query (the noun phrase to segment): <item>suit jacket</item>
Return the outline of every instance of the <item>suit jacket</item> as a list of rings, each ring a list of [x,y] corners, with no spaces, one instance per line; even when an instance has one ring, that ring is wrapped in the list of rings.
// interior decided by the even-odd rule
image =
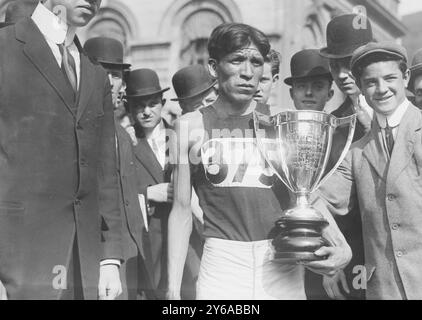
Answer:
[[[80,89],[77,99],[42,34],[31,19],[25,19],[15,25],[0,30],[0,168],[0,279],[5,285],[10,299],[55,299],[61,296],[60,287],[56,285],[58,277],[63,276],[61,266],[68,267],[76,234],[84,295],[88,299],[96,299],[100,260],[107,258],[121,259],[121,223],[118,205],[118,194],[115,149],[115,135],[110,86],[104,70],[99,66],[94,66],[82,52]],[[80,45],[76,38],[75,42],[81,51]]]
[[[334,214],[346,214],[356,205],[358,200],[363,224],[363,236],[365,251],[365,263],[367,275],[367,299],[422,299],[422,275],[420,269],[422,262],[422,136],[422,118],[421,111],[411,104],[401,122],[391,159],[388,163],[382,143],[382,133],[377,121],[373,121],[372,131],[362,139],[353,145],[345,160],[334,175],[320,189],[321,194],[330,204],[330,208]]]
[[[149,231],[144,233],[143,240],[145,244],[144,249],[145,261],[147,270],[152,270],[151,279],[152,288],[143,288],[145,289],[155,291],[157,298],[164,298],[167,274],[167,234],[168,218],[171,208],[171,204],[167,203],[159,203],[149,202],[148,219],[148,225]],[[138,193],[143,195],[147,201],[147,187],[171,181],[171,167],[167,164],[164,170],[162,168],[146,138],[141,135],[138,129],[138,136],[142,136],[138,140],[138,145],[134,147],[136,175],[138,182]],[[170,127],[165,123],[166,128]],[[166,159],[169,159],[167,154]]]
[[[153,265],[150,260],[145,259],[145,251],[151,256],[148,235],[145,226],[138,197],[140,186],[143,182],[138,177],[135,163],[138,161],[135,156],[130,136],[127,133],[119,124],[116,124],[116,134],[118,145],[118,165],[120,196],[120,207],[122,215],[123,229],[123,250],[125,262],[120,268],[123,288],[123,293],[120,299],[136,299],[139,289],[152,288],[152,281],[154,273]]]

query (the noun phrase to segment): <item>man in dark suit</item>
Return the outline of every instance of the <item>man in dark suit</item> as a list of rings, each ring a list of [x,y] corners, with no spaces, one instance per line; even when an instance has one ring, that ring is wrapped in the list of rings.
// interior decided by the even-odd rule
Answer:
[[[112,89],[112,97],[116,121],[124,127],[125,127],[131,124],[124,106],[123,97],[125,89],[124,72],[129,70],[131,65],[123,62],[124,54],[124,48],[122,43],[116,39],[105,37],[94,37],[86,41],[84,45],[84,49],[89,57],[96,63],[101,64],[106,71],[110,81]]]
[[[166,284],[166,257],[167,221],[173,194],[171,182],[171,169],[169,165],[166,144],[166,130],[168,126],[161,116],[162,109],[165,103],[162,94],[170,88],[161,89],[157,74],[151,69],[139,69],[130,72],[127,81],[126,96],[131,114],[135,122],[135,129],[138,142],[134,147],[136,176],[138,183],[139,202],[144,214],[147,218],[146,225],[147,233],[143,236],[146,267],[151,273],[151,283],[142,283],[143,288],[150,299],[164,298],[164,291]]]
[[[122,292],[118,269],[122,259],[121,246],[121,222],[118,204],[118,190],[116,168],[115,135],[110,85],[103,68],[94,66],[83,52],[75,33],[77,27],[86,25],[99,10],[101,0],[47,0],[38,4],[31,18],[25,19],[0,31],[0,85],[2,89],[0,105],[0,278],[10,299],[97,299],[113,299]]]
[[[151,293],[147,289],[152,287],[151,281],[153,272],[151,264],[147,264],[145,257],[145,247],[149,244],[147,230],[146,212],[141,210],[138,194],[139,185],[142,181],[138,180],[135,164],[137,160],[134,154],[132,140],[124,128],[116,123],[117,153],[118,151],[118,166],[120,194],[120,207],[123,225],[123,250],[125,263],[120,267],[123,292],[120,298],[125,299],[134,300],[140,298],[145,292],[149,298]]]
[[[142,285],[149,281],[151,270],[146,271],[143,236],[146,231],[142,213],[139,203],[137,191],[138,187],[138,181],[134,164],[135,160],[132,145],[136,145],[133,127],[127,122],[123,128],[122,118],[126,113],[122,104],[122,98],[120,94],[125,87],[123,79],[123,71],[129,69],[131,65],[124,62],[124,52],[123,45],[117,40],[105,37],[95,37],[86,41],[84,45],[84,49],[87,54],[96,64],[100,64],[108,74],[112,90],[112,97],[114,109],[116,132],[117,169],[118,173],[119,181],[120,210],[122,215],[123,231],[122,241],[123,247],[123,255],[125,262],[120,269],[120,274],[122,282],[122,294],[118,299],[127,300],[134,300],[140,298],[143,294],[142,287],[148,287],[148,285]]]

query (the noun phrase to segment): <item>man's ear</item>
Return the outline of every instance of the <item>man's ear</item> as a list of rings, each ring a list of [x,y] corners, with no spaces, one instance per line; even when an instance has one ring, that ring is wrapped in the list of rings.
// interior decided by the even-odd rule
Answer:
[[[210,58],[208,61],[208,69],[210,74],[213,78],[217,78],[217,74],[216,70],[217,66],[217,61],[214,59]]]
[[[273,79],[273,83],[276,83],[279,79],[280,78],[279,74],[276,74],[274,75],[272,81]]]
[[[165,105],[167,100],[164,98],[162,98],[162,106],[164,106]]]
[[[408,87],[411,75],[411,71],[408,69],[407,69],[404,75],[405,85],[406,89]]]
[[[292,86],[289,90],[290,96],[292,100],[294,100],[293,89],[293,88]]]

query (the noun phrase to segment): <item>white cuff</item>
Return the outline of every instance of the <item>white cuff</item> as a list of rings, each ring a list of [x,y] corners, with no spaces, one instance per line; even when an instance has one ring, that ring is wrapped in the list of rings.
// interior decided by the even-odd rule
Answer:
[[[111,265],[115,265],[119,267],[121,266],[121,264],[120,260],[114,259],[105,259],[100,262],[100,266]]]

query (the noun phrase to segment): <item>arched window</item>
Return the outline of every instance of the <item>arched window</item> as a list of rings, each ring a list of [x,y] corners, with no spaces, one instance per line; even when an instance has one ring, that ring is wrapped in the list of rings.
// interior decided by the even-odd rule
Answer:
[[[303,48],[301,49],[306,49],[315,48],[323,46],[324,42],[324,32],[323,27],[320,22],[318,17],[316,14],[312,14],[307,17],[304,28],[302,34],[302,38]]]
[[[0,20],[2,23],[5,19],[5,14],[7,6],[12,0],[0,0]]]
[[[207,47],[209,37],[213,29],[220,24],[225,22],[223,18],[217,12],[210,10],[200,10],[202,11],[197,11],[190,15],[184,22],[182,26],[182,44],[180,54],[180,62],[182,67],[194,64],[199,64],[206,65],[209,57]]]
[[[127,38],[126,33],[122,25],[117,21],[113,19],[105,18],[107,19],[101,19],[91,26],[88,32],[88,38],[96,37],[101,36],[113,38],[120,41],[126,48]]]

